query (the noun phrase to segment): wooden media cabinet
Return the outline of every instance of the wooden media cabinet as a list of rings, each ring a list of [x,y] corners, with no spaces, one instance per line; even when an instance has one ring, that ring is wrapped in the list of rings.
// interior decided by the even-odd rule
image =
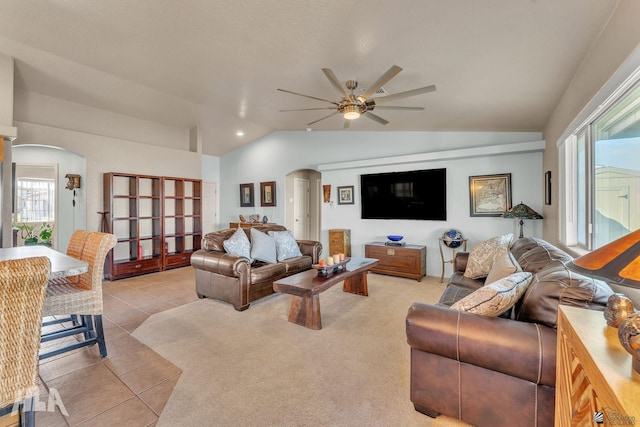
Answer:
[[[395,246],[387,245],[383,242],[373,242],[365,245],[365,257],[378,259],[379,263],[371,269],[371,272],[409,278],[415,279],[421,281],[422,277],[426,276],[426,246],[414,245],[407,244],[403,246]]]

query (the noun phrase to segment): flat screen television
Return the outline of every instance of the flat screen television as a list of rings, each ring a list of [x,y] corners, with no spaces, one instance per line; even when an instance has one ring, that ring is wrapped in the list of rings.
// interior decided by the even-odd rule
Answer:
[[[369,174],[361,174],[361,219],[396,219],[445,221],[447,217],[446,200],[446,168],[440,169],[418,170],[411,171]]]

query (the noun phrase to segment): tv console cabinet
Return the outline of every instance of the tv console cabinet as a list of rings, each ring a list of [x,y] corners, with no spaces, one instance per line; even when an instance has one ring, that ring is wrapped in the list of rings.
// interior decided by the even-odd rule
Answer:
[[[403,246],[393,246],[387,245],[383,242],[373,242],[365,244],[365,257],[378,259],[379,263],[370,270],[371,272],[396,276],[414,279],[421,281],[422,277],[426,276],[426,246],[414,245],[407,244]]]

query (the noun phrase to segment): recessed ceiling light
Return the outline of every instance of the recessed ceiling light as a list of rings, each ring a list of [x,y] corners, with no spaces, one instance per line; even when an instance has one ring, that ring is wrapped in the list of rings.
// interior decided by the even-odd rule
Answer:
[[[235,134],[239,137],[240,137],[244,136],[244,132],[243,131],[239,131]]]

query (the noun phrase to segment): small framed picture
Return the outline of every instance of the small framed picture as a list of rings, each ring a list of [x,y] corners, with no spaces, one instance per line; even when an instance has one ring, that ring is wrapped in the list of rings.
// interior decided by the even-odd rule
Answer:
[[[261,202],[261,206],[276,206],[276,181],[272,181],[268,182],[260,182]]]
[[[545,204],[547,205],[551,205],[552,203],[552,190],[551,171],[546,171],[545,174]]]
[[[246,183],[244,184],[240,184],[240,207],[254,207],[254,187],[253,183]]]
[[[470,196],[470,216],[475,217],[499,217],[511,208],[511,173],[479,176],[469,176]]]
[[[354,204],[354,186],[343,186],[337,187],[338,199],[338,204],[342,205],[347,204]]]

